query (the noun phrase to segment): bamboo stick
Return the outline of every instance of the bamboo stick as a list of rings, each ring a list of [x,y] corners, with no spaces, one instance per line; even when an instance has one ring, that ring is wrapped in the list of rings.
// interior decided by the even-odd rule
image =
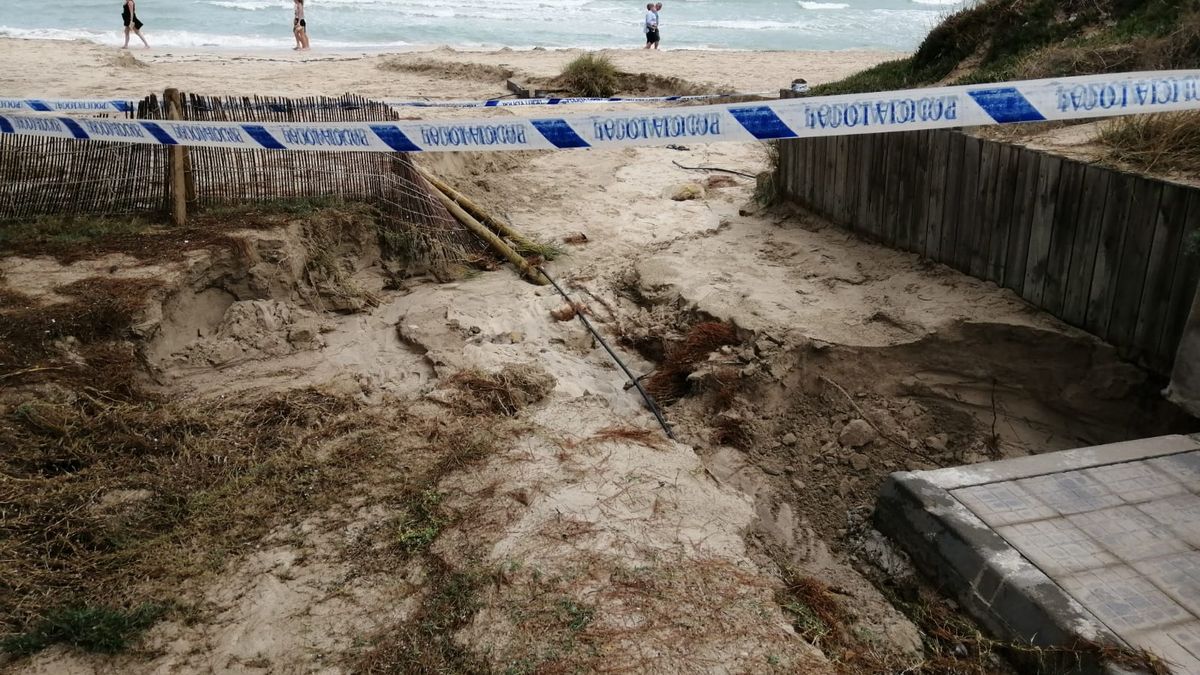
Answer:
[[[530,240],[517,230],[493,217],[467,197],[433,175],[423,168],[413,163],[413,168],[428,182],[438,190],[450,198],[479,221],[506,237],[518,247],[527,251],[541,251],[547,247]]]
[[[465,226],[478,236],[485,240],[494,250],[502,255],[510,262],[519,269],[524,277],[531,282],[538,285],[546,285],[546,278],[499,237],[466,211],[447,194],[442,191],[439,187],[427,178],[432,193],[439,198],[447,209],[453,215]]]

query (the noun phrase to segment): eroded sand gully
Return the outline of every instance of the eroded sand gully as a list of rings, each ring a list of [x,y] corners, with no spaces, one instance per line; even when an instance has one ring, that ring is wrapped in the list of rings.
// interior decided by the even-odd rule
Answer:
[[[739,339],[689,366],[680,400],[666,407],[681,442],[661,440],[652,418],[601,349],[576,321],[558,322],[549,313],[563,304],[553,291],[524,283],[506,269],[447,284],[415,280],[387,291],[371,239],[347,232],[340,253],[353,262],[355,287],[380,299],[376,308],[347,315],[343,295],[304,282],[297,233],[287,229],[244,233],[251,262],[205,251],[155,269],[121,257],[62,266],[48,259],[3,260],[4,283],[29,293],[101,271],[172,279],[139,329],[156,388],[203,403],[215,397],[314,386],[352,393],[369,404],[408,399],[433,416],[446,415],[444,381],[462,370],[535,366],[553,379],[548,397],[517,413],[518,432],[474,469],[448,472],[438,485],[450,509],[471,515],[439,533],[428,558],[364,571],[356,561],[364,533],[385,526],[397,507],[356,497],[325,513],[281,524],[255,548],[233,556],[215,582],[179,589],[187,601],[206,608],[190,621],[170,620],[153,628],[134,654],[101,658],[58,647],[16,665],[22,672],[338,672],[375,636],[420,613],[436,574],[429,561],[461,574],[478,565],[493,573],[453,641],[497,669],[565,664],[624,672],[834,672],[838,658],[801,639],[779,598],[784,576],[800,574],[836,588],[859,640],[892,664],[919,662],[922,642],[917,630],[861,572],[885,548],[863,521],[879,482],[890,471],[1059,449],[1152,433],[1170,425],[1172,412],[1156,403],[1153,382],[1097,341],[1025,306],[1007,291],[851,237],[808,216],[778,210],[740,215],[751,200],[752,180],[708,189],[704,199],[672,201],[674,188],[705,176],[674,167],[671,160],[757,172],[764,167],[761,148],[752,145],[589,153],[585,164],[569,153],[530,155],[471,172],[461,158],[436,161],[430,166],[493,206],[530,234],[554,242],[583,231],[589,240],[551,266],[640,372],[647,373],[700,321],[733,323]],[[538,633],[532,617],[559,616],[578,630]]]

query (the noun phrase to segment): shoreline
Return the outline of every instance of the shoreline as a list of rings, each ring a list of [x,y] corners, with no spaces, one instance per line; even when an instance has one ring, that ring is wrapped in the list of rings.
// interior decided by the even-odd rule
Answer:
[[[318,39],[308,54],[369,57],[382,55],[445,51],[468,54],[599,52],[643,51],[641,47],[589,45],[564,46],[461,44],[407,43],[349,45],[341,42],[325,48]],[[897,57],[906,56],[911,52],[856,47],[837,49],[746,49],[730,47],[696,46],[674,46],[660,48],[657,53],[678,52],[757,54],[777,54],[781,55],[818,53],[823,54],[893,54]],[[291,47],[254,45],[246,47],[229,45],[161,45],[153,42],[149,50],[135,45],[131,42],[130,52],[135,54],[150,54],[171,55],[163,52],[184,52],[190,54],[244,55],[249,54],[284,54],[296,52]],[[104,42],[83,38],[17,37],[0,35],[0,47],[7,44],[40,43],[66,44],[123,51],[117,42]]]
[[[204,94],[300,96],[354,94],[393,98],[483,99],[506,94],[505,79],[554,78],[571,59],[588,51],[581,49],[469,49],[446,46],[413,46],[409,48],[366,51],[360,49],[298,52],[288,49],[151,48],[126,50],[82,41],[0,38],[0,47],[7,55],[6,67],[0,74],[0,96],[46,98],[140,97],[171,87]],[[637,48],[599,50],[621,70],[635,74],[644,73],[726,91],[768,91],[787,87],[798,76],[814,84],[836,80],[882,61],[898,58],[904,53],[879,51],[728,51],[673,49],[652,52]]]

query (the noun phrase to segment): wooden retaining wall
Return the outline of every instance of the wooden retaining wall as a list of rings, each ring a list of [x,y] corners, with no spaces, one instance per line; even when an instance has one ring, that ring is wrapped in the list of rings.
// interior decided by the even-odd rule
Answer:
[[[1010,289],[1034,305],[1117,346],[1124,355],[1162,374],[1169,374],[1200,280],[1200,254],[1185,253],[1186,244],[1200,228],[1200,189],[1160,181],[958,132],[941,130],[782,141],[777,181],[783,194],[840,225],[888,245],[918,254]]]

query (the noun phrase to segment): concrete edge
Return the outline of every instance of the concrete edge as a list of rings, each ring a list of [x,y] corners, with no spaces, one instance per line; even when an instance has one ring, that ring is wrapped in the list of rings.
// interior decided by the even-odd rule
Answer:
[[[972,466],[941,469],[921,473],[925,480],[937,487],[946,490],[1020,479],[1072,470],[1085,469],[1103,465],[1130,462],[1200,449],[1200,434],[1194,436],[1172,435],[1016,458]]]
[[[893,473],[882,487],[874,516],[876,527],[906,550],[919,570],[951,596],[994,637],[1006,641],[1050,647],[1075,644],[1080,638],[1112,644],[1125,644],[1121,639],[940,486],[927,479],[926,474]],[[1097,660],[1081,663],[1064,655],[1059,663],[1039,663],[1038,672],[1109,673]]]

